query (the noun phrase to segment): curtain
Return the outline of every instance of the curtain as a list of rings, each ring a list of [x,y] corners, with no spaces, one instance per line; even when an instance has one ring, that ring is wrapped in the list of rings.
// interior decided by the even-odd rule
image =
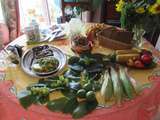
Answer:
[[[1,3],[2,7],[5,20],[7,26],[9,30],[9,37],[10,41],[12,41],[18,37],[20,33],[20,22],[19,11],[18,0],[1,0]]]
[[[8,28],[5,23],[3,14],[1,6],[1,1],[0,3],[0,51],[4,46],[4,45],[8,44],[9,40],[9,35]]]

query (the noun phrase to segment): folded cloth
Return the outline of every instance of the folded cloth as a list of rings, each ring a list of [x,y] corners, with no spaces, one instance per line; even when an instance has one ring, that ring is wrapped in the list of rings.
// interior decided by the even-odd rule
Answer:
[[[145,89],[140,96],[131,101],[127,101],[119,107],[118,106],[114,106],[108,109],[107,108],[103,108],[95,110],[91,113],[85,116],[82,120],[151,120],[152,118],[155,114],[157,110],[160,103],[160,90],[159,92],[160,86],[160,76],[159,79],[155,79],[153,86],[149,89]],[[4,81],[0,82],[0,120],[70,120],[72,119],[71,115],[61,114],[63,113],[52,112],[48,110],[45,106],[36,105],[32,105],[29,109],[25,110],[19,103],[17,98],[10,92],[10,88],[11,88],[13,84],[12,81]]]
[[[64,119],[66,120],[71,120],[71,116],[68,116],[68,118],[69,119],[65,119],[65,118],[67,115],[65,115],[61,113],[54,113],[48,110],[46,107],[38,105],[33,105],[28,109],[27,110],[25,109],[20,105],[18,100],[15,95],[11,93],[10,89],[11,89],[13,85],[12,81],[4,81],[0,82],[0,120],[60,120]]]
[[[9,89],[12,85],[12,82],[10,81],[4,81],[0,83],[0,109],[1,110],[0,113],[0,120],[19,120],[24,117],[28,118],[26,117],[29,116],[25,113],[27,113],[25,109],[21,108],[22,107],[18,105],[18,102],[15,96],[9,92],[7,91],[9,91],[8,87]]]

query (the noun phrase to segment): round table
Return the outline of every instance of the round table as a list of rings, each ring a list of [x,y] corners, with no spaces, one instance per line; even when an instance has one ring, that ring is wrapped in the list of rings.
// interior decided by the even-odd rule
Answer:
[[[160,76],[152,76],[154,70],[155,71],[160,70],[160,65],[157,65],[157,67],[152,69],[148,69],[144,70],[140,69],[129,69],[129,74],[137,81],[142,84],[148,84],[152,83],[152,87],[145,89],[144,90],[139,96],[134,99],[130,101],[127,101],[120,106],[115,105],[109,108],[98,108],[91,113],[80,119],[91,120],[151,120],[151,119],[156,112],[159,104],[160,104]],[[15,95],[11,92],[12,85],[16,86],[17,91],[19,91],[25,88],[30,84],[37,83],[38,79],[30,76],[23,72],[20,66],[18,65],[13,67],[8,67],[6,70],[6,81],[2,81],[0,84],[0,97],[1,95],[0,103],[0,107],[2,111],[0,113],[0,120],[16,120],[20,119],[29,120],[63,120],[63,119],[67,120],[71,120],[73,118],[69,115],[49,111],[46,107],[38,105],[33,105],[27,110],[26,110],[19,104],[18,100]],[[69,40],[59,40],[51,42],[46,44],[51,44],[57,47],[62,50],[65,54],[73,54],[70,48]],[[34,46],[34,45],[27,46],[26,43],[27,40],[25,35],[21,36],[11,43],[8,45],[16,45],[14,44],[22,45],[24,46],[24,50],[28,49]],[[107,48],[104,48],[100,46],[97,46],[93,48],[93,52],[105,54],[112,52],[112,50]],[[143,45],[143,47],[148,49],[152,51],[154,56],[158,58],[160,57],[160,53],[154,49],[152,45],[145,41]],[[50,96],[52,98],[54,95],[54,98],[59,96],[58,92],[56,96],[55,94]],[[102,102],[100,98],[99,100],[100,104]],[[45,44],[47,43],[43,43],[41,44]],[[98,98],[98,93],[97,96]]]

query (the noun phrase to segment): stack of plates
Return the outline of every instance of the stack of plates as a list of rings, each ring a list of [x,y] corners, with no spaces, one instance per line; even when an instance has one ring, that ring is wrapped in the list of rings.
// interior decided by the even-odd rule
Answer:
[[[41,38],[42,39],[38,42],[42,42],[49,41],[49,42],[54,40],[65,39],[66,37],[66,35],[63,28],[60,26],[55,26],[57,25],[53,26],[53,27],[48,29],[44,29],[40,30]]]
[[[21,59],[21,66],[24,72],[31,76],[35,77],[39,77],[40,78],[53,76],[57,75],[60,71],[62,71],[65,66],[67,62],[67,60],[66,56],[62,51],[57,48],[53,46],[47,45],[43,45],[45,46],[37,46],[33,48],[26,51],[23,55]],[[49,72],[44,72],[46,73],[41,72],[41,73],[33,71],[31,67],[32,67],[33,63],[36,63],[34,62],[38,59],[35,56],[35,49],[39,48],[40,47],[47,47],[44,49],[52,51],[53,55],[49,55],[48,57],[52,57],[58,60],[59,63],[57,69]],[[46,54],[44,57],[47,57]],[[41,58],[43,58],[43,57],[42,55]],[[42,52],[41,50],[40,53]]]

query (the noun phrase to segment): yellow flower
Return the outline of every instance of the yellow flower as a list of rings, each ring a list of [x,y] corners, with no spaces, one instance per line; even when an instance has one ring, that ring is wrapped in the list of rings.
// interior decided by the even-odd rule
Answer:
[[[159,4],[156,3],[152,5],[148,8],[150,9],[148,9],[151,14],[159,14],[160,12],[160,4]]]
[[[141,14],[145,12],[145,11],[144,7],[140,7],[135,10],[137,14],[138,13]]]
[[[160,4],[160,0],[155,1],[158,3],[156,4]]]
[[[116,11],[121,12],[122,9],[125,3],[123,0],[120,0],[116,5]]]

